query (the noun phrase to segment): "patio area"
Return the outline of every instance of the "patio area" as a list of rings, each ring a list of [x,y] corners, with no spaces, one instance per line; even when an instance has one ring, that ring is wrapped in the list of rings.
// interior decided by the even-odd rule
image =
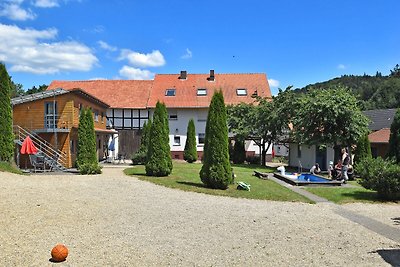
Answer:
[[[337,205],[330,203],[312,204],[242,199],[216,196],[170,189],[124,175],[122,171],[126,166],[118,165],[104,166],[102,175],[36,175],[24,176],[0,172],[0,266],[51,266],[50,250],[57,243],[64,243],[71,251],[66,261],[57,265],[62,266],[211,266],[388,266],[400,264],[400,244],[338,214]],[[349,212],[367,217],[400,230],[399,204],[357,204],[340,206]]]

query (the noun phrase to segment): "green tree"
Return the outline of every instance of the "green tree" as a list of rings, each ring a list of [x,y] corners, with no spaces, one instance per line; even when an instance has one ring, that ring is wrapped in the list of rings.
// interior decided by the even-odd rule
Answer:
[[[195,127],[194,120],[190,119],[188,123],[187,132],[187,137],[184,150],[184,158],[187,162],[191,163],[196,161],[197,159],[197,149],[196,144]]]
[[[228,136],[227,117],[223,94],[219,91],[214,93],[209,109],[206,126],[205,141],[204,147],[203,162],[204,163],[200,171],[200,177],[202,182],[208,187],[216,189],[227,189],[229,184],[232,182],[232,171],[229,160],[228,143]]]
[[[147,158],[147,162],[145,167],[146,171],[146,175],[151,176],[168,176],[172,171],[172,162],[169,143],[169,134],[168,117],[166,107],[164,103],[157,102],[153,117],[153,120],[150,131],[150,135]]]
[[[78,144],[77,159],[76,163],[79,170],[81,174],[92,174],[101,173],[101,168],[98,163],[96,151],[96,137],[94,127],[93,112],[88,108],[82,110],[80,117],[78,129]]]
[[[43,84],[41,85],[37,88],[38,87],[34,86],[26,91],[26,94],[32,94],[45,91],[48,87],[48,85]]]
[[[245,159],[246,159],[245,142],[244,140],[239,139],[235,139],[233,150],[232,160],[234,164],[240,164],[244,163]]]
[[[368,138],[368,134],[366,134],[362,136],[357,143],[357,146],[355,152],[355,156],[354,161],[356,162],[360,162],[362,159],[367,158],[372,158],[371,148],[370,143]]]
[[[358,102],[354,95],[342,88],[335,88],[327,90],[313,90],[303,95],[296,106],[296,114],[293,118],[293,126],[295,137],[299,143],[304,143],[308,145],[336,145],[341,144],[347,146],[358,143],[356,142],[368,132],[368,119],[361,111],[358,105]]]
[[[15,83],[11,80],[11,85],[10,83],[11,89],[11,98],[12,98],[24,95],[23,85],[18,83],[17,84]]]
[[[14,144],[13,140],[14,138],[12,126],[12,119],[11,96],[11,80],[9,75],[4,64],[0,63],[0,161],[5,161],[10,162],[13,157]]]
[[[393,68],[394,69],[389,71],[391,72],[390,75],[391,77],[395,77],[400,78],[400,66],[399,64],[395,64],[397,65]]]
[[[150,131],[152,123],[151,119],[148,120],[148,121],[144,123],[141,134],[141,143],[138,151],[132,156],[132,160],[133,164],[146,164],[147,162],[147,156],[149,143],[150,137]]]
[[[293,92],[290,86],[284,90],[280,89],[278,95],[271,99],[258,97],[256,99],[258,105],[246,104],[242,103],[238,105],[228,107],[228,120],[229,130],[235,134],[236,138],[243,139],[251,139],[261,148],[261,165],[265,164],[266,153],[272,144],[286,138],[288,130],[288,126],[292,120],[294,112],[297,110],[296,105],[299,95]]]
[[[394,158],[398,164],[399,162],[400,164],[400,109],[397,109],[396,113],[395,114],[394,119],[391,125],[390,132],[389,145],[389,149],[388,156]]]

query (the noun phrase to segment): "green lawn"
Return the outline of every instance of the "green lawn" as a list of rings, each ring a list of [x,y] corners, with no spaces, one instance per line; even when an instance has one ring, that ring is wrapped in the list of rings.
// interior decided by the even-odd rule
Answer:
[[[243,181],[251,185],[251,191],[237,190],[236,188],[237,184],[231,184],[227,190],[220,190],[205,188],[199,177],[199,172],[202,165],[196,163],[192,164],[181,162],[174,162],[174,167],[171,175],[167,177],[150,177],[146,176],[144,166],[136,166],[124,170],[125,174],[137,177],[141,180],[149,181],[153,183],[169,187],[183,190],[216,195],[243,198],[268,200],[283,201],[297,201],[310,203],[314,203],[306,198],[270,180],[263,180],[253,176],[253,170],[257,170],[263,172],[271,172],[274,170],[257,166],[241,165],[234,165],[233,170],[236,175],[235,182]]]
[[[372,203],[376,202],[380,203],[385,201],[378,198],[376,191],[366,189],[357,183],[357,181],[349,181],[349,185],[350,184],[358,187],[353,188],[337,187],[309,187],[305,189],[314,194],[327,199],[335,203],[340,204],[358,202],[363,202]]]
[[[15,173],[18,174],[22,174],[22,173],[18,168],[7,162],[0,161],[0,171],[5,172]]]

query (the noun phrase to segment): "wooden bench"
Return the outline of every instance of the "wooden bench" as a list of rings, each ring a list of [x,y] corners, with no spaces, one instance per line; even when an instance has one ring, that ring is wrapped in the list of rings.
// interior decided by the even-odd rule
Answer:
[[[255,176],[261,179],[265,179],[264,180],[268,179],[268,173],[265,173],[254,170],[254,176]]]

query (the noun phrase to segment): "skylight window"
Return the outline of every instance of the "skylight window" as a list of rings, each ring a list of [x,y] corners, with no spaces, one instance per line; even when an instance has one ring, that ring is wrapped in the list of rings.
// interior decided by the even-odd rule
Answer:
[[[207,94],[207,89],[203,88],[199,88],[198,90],[197,88],[197,96],[206,96]]]
[[[165,94],[165,96],[175,96],[176,94],[176,89],[166,89]]]
[[[247,89],[243,88],[239,88],[241,89],[236,89],[236,92],[238,96],[246,96],[247,94]]]

